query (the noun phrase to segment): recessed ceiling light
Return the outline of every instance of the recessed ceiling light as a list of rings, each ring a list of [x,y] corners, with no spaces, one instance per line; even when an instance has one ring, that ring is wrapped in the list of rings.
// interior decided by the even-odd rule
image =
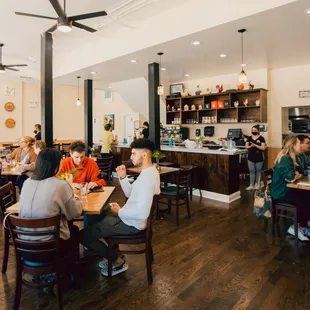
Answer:
[[[188,74],[183,75],[186,77],[187,77],[191,76]]]
[[[90,74],[95,75],[98,73],[94,71],[91,71]]]
[[[310,16],[310,8],[308,9],[303,13],[309,14]]]
[[[29,56],[28,59],[33,62],[37,61],[36,60],[36,58],[34,57]]]
[[[246,66],[245,62],[244,64],[241,64],[241,67],[245,67]]]
[[[166,71],[167,69],[163,67],[164,68],[161,68],[162,71]]]
[[[193,41],[192,44],[195,45],[200,45],[202,43],[199,41]]]
[[[219,56],[222,58],[226,58],[228,56],[225,54],[220,54]]]
[[[113,86],[108,86],[109,89],[113,88],[111,87]]]
[[[129,61],[132,63],[137,63],[138,61],[134,59]]]

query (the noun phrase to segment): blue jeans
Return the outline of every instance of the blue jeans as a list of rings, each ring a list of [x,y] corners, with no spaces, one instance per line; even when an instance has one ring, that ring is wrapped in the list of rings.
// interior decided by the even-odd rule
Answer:
[[[262,170],[263,164],[265,162],[252,162],[248,160],[248,164],[250,175],[250,183],[251,185],[258,184],[258,180]]]

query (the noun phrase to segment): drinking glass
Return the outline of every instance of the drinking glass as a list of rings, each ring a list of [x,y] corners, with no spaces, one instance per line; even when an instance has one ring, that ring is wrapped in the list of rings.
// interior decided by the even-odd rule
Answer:
[[[81,199],[83,200],[87,200],[88,188],[87,190],[88,183],[87,183],[83,182],[85,183],[80,183],[80,189]]]

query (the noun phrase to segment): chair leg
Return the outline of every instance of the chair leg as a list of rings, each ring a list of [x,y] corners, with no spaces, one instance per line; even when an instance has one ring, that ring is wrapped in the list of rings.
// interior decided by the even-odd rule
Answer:
[[[190,187],[190,200],[192,201],[193,188],[191,184]]]
[[[278,223],[277,218],[277,210],[278,209],[274,208],[272,218],[272,226],[273,228],[277,225],[275,224]]]
[[[296,207],[293,211],[294,223],[294,227],[295,241],[295,245],[297,248],[298,244],[298,224],[297,220]]]
[[[60,276],[60,272],[58,271],[56,272],[57,288],[57,296],[58,300],[59,310],[63,310],[63,303],[62,292],[62,288]]]
[[[177,199],[176,202],[176,225],[179,226],[179,199]]]
[[[14,310],[18,310],[20,305],[21,294],[22,288],[22,272],[21,268],[18,262],[16,272],[16,284],[15,291],[14,304],[13,308]]]
[[[4,252],[3,257],[2,270],[2,274],[5,274],[7,270],[8,259],[9,255],[9,230],[8,230],[4,228]]]
[[[109,240],[108,243],[108,282],[111,283],[112,281],[112,253],[113,245]]]
[[[187,194],[186,201],[186,206],[188,215],[188,219],[191,219],[191,214],[190,207],[189,198]]]
[[[146,263],[147,273],[148,283],[151,284],[152,284],[153,279],[152,276],[152,254],[151,250],[152,252],[151,246],[147,246],[146,251]]]
[[[159,200],[157,200],[156,205],[156,220],[159,220]]]
[[[150,246],[151,260],[151,264],[155,263],[154,262],[154,257],[153,250],[152,246]]]
[[[168,212],[170,216],[171,214],[171,207],[172,205],[171,200],[168,200]]]

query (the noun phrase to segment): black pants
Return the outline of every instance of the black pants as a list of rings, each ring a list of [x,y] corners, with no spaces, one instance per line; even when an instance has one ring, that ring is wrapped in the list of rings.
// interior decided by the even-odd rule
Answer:
[[[108,250],[106,245],[101,241],[99,239],[114,235],[125,235],[136,234],[140,232],[139,230],[132,226],[129,226],[122,222],[122,221],[118,216],[114,216],[110,213],[105,216],[99,222],[95,223],[80,231],[80,242],[89,249],[102,256],[103,257],[108,258]],[[117,258],[117,253],[115,250],[112,255],[113,263]]]
[[[297,220],[301,227],[305,227],[307,226],[307,222],[310,221],[310,191],[301,190],[297,190],[293,189],[295,190],[288,190],[287,194],[283,197],[277,200],[274,200],[274,202],[279,202],[291,204],[297,207]]]

